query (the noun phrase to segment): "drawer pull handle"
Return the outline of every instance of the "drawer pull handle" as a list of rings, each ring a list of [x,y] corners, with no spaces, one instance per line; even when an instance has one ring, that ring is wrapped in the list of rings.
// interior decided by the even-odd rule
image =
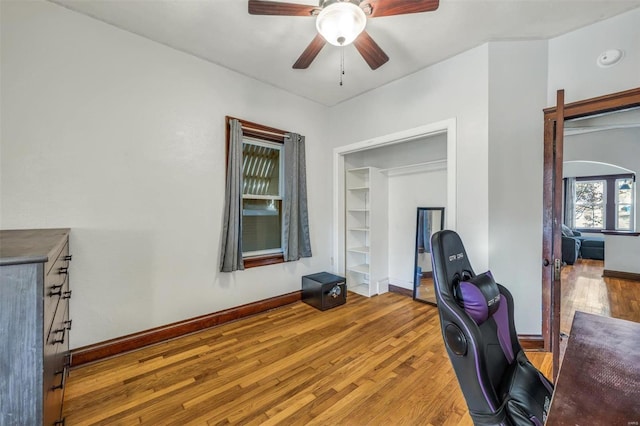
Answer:
[[[65,326],[66,330],[71,330],[72,326],[72,320],[66,320],[68,321],[64,321]]]
[[[62,333],[62,338],[60,339],[54,339],[51,344],[53,345],[58,344],[64,344],[65,340],[66,333],[67,329],[65,328],[61,328],[63,329],[58,329],[53,331],[54,334],[57,334]]]
[[[62,295],[62,290],[63,284],[59,284],[61,285],[55,285],[51,286],[49,293],[49,297],[58,296]]]
[[[63,274],[68,274],[68,267],[60,267],[58,273],[62,275]]]
[[[67,369],[66,367],[62,369],[64,370],[59,370],[54,373],[55,376],[60,375],[61,377],[60,384],[51,387],[51,390],[62,389],[66,386],[65,385],[67,374]]]
[[[65,257],[64,255],[64,260],[67,261],[71,261],[72,259],[72,255],[66,255]]]
[[[70,299],[72,294],[72,290],[68,290],[70,291],[67,291],[62,294],[62,298],[65,299]]]

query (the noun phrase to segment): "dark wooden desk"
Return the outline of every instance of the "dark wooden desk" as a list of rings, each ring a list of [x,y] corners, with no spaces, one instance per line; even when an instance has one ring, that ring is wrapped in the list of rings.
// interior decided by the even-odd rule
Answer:
[[[636,426],[640,424],[640,323],[595,315],[577,311],[575,314],[567,347],[557,380],[546,425],[554,426],[563,425],[577,426],[606,425]]]

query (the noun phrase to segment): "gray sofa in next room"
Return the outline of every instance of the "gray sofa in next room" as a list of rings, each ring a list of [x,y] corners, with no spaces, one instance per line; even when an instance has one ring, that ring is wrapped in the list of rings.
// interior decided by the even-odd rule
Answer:
[[[562,243],[563,261],[569,264],[573,264],[578,257],[589,259],[604,260],[604,236],[584,236],[580,231],[572,230],[565,225],[562,225]]]

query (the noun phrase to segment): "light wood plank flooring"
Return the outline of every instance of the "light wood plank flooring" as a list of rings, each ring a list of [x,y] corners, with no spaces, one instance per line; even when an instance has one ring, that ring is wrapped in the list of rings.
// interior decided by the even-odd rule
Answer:
[[[602,276],[604,265],[604,261],[585,259],[578,259],[575,264],[563,267],[562,274],[561,301],[561,332],[569,334],[575,311],[578,310],[609,317],[620,318],[640,323],[640,282]]]
[[[349,292],[347,304],[322,312],[301,302],[101,362],[71,370],[65,394],[64,413],[67,425],[107,424],[112,425],[212,425],[235,424],[346,425],[472,425],[464,400],[444,348],[440,332],[436,307],[415,301],[408,297],[389,293],[370,299]],[[528,353],[529,358],[549,377],[551,368],[550,353]]]
[[[604,316],[624,319],[640,323],[640,282],[636,281],[607,277],[603,277],[604,261],[579,258],[574,265],[565,265],[562,270],[561,297],[561,319],[560,330],[563,335],[560,344],[560,360],[563,357],[575,312],[577,310]]]

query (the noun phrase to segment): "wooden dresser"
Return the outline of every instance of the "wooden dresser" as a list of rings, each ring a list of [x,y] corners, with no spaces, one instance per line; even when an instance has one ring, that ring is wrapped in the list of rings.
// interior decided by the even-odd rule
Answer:
[[[69,287],[69,229],[0,230],[0,417],[0,426],[11,425],[63,425],[65,421],[61,417],[64,388],[69,366],[69,332],[71,325],[69,318],[69,301],[71,294]]]

